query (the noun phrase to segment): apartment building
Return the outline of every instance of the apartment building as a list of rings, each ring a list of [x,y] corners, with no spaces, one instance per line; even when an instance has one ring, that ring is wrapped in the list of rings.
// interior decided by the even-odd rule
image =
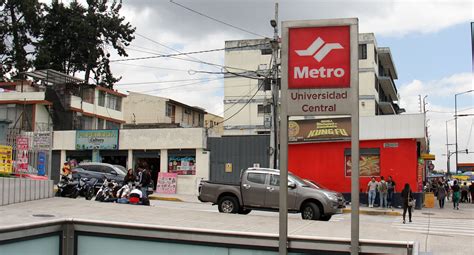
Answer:
[[[129,95],[124,100],[124,116],[126,124],[123,128],[149,128],[172,127],[184,127],[188,128],[193,127],[204,127],[204,116],[206,113],[204,109],[196,106],[190,106],[174,100],[166,98],[134,92],[129,92]]]
[[[397,79],[397,73],[389,47],[378,47],[374,34],[370,33],[359,34],[359,104],[360,116],[395,115],[405,111],[399,107],[399,95],[394,81]],[[250,79],[240,76],[230,76],[225,78],[224,87],[224,104],[225,112],[224,135],[233,135],[263,134],[269,133],[271,108],[271,91],[264,89],[269,87],[255,79]],[[255,71],[261,75],[268,74],[271,67],[271,51],[265,43],[266,39],[258,39],[254,40],[246,40],[226,41],[226,48],[230,48],[225,53],[225,65],[237,72],[246,72]]]

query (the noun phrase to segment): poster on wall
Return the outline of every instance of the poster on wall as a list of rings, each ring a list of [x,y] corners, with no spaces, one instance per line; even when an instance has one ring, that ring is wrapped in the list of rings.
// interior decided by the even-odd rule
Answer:
[[[16,164],[16,168],[18,172],[28,172],[28,150],[29,148],[28,137],[26,137],[18,136],[16,140],[17,152]]]
[[[156,192],[158,193],[169,194],[176,194],[177,182],[177,174],[175,173],[164,173],[160,172],[158,175]]]
[[[11,173],[12,171],[12,148],[13,147],[9,146],[0,145],[0,173]]]
[[[361,155],[360,158],[360,177],[365,177],[380,176],[380,155]],[[352,168],[351,156],[346,155],[345,158],[345,175],[347,176],[351,176]]]
[[[195,175],[196,173],[195,156],[171,156],[169,157],[168,166],[168,172],[171,173],[175,173],[179,175]]]

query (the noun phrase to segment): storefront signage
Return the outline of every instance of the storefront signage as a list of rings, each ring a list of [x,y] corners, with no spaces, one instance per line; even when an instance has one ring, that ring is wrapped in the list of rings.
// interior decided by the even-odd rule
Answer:
[[[323,140],[334,139],[350,139],[351,135],[351,125],[350,118],[334,118],[332,119],[321,119],[301,120],[297,120],[289,121],[288,126],[288,130],[289,142],[302,142]]]
[[[77,130],[76,133],[76,150],[117,150],[118,148],[119,130]]]
[[[50,132],[35,132],[33,138],[33,145],[35,149],[40,150],[49,150],[50,148],[51,140],[51,136]]]
[[[177,180],[177,174],[175,173],[164,173],[160,172],[158,175],[156,192],[158,193],[169,194],[176,194]]]
[[[383,144],[384,148],[398,148],[399,144],[396,142],[394,143],[385,143]]]
[[[169,156],[168,168],[168,172],[173,173],[175,173],[179,175],[196,175],[195,156]]]
[[[0,145],[0,173],[11,173],[12,171],[12,148],[13,147],[9,146]]]
[[[17,171],[22,172],[28,172],[28,159],[29,141],[28,137],[17,136],[16,141],[17,154],[16,163],[16,167]]]

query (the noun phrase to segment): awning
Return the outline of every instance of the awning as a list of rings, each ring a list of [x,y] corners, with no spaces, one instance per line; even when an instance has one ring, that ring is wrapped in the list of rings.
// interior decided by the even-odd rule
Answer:
[[[73,83],[77,84],[80,83],[84,83],[84,80],[57,71],[50,69],[45,69],[43,70],[38,70],[31,72],[26,72],[25,74],[26,76],[38,79],[47,83],[58,84],[66,84]]]

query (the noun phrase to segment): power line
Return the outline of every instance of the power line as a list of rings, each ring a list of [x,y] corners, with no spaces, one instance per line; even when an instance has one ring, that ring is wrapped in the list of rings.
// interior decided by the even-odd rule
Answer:
[[[217,19],[203,13],[199,12],[195,10],[173,1],[174,0],[170,0],[170,3],[174,4],[187,10],[217,22],[233,28],[250,34],[264,38],[268,38],[267,36],[261,35],[253,32],[246,29],[241,28],[223,21]]]
[[[174,54],[157,54],[153,56],[130,58],[122,59],[110,60],[110,62],[120,62],[138,60],[150,59],[159,58],[163,58],[181,56],[185,56],[194,54],[198,54],[214,52],[233,49],[238,49],[252,47],[264,45],[268,44],[266,43],[261,43],[259,44],[247,45],[231,47],[214,49],[205,50],[189,52],[182,52]]]
[[[199,80],[202,81],[213,80],[209,78],[194,78],[192,79],[184,79],[176,80],[158,81],[140,82],[127,83],[117,84],[117,86],[127,86],[131,85],[148,84],[156,84],[171,83],[187,81],[195,81]],[[222,79],[225,77],[218,77],[220,78],[215,78],[218,79]]]
[[[187,72],[190,70],[178,69],[170,68],[160,67],[154,66],[140,65],[125,63],[115,63],[117,64],[131,66],[141,67],[145,68],[149,68],[161,70],[178,71],[183,72]]]

